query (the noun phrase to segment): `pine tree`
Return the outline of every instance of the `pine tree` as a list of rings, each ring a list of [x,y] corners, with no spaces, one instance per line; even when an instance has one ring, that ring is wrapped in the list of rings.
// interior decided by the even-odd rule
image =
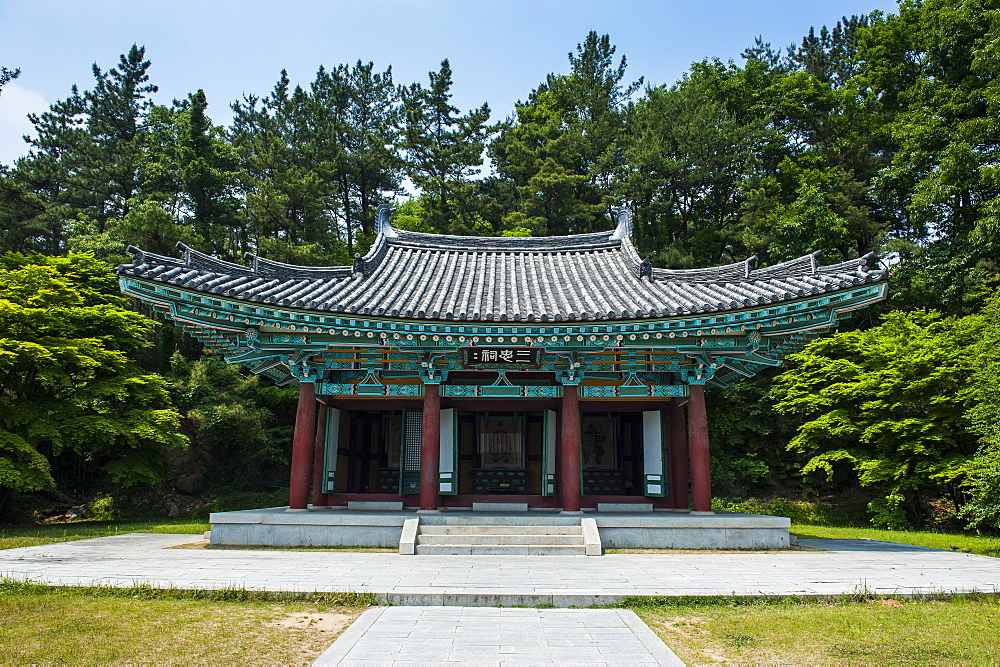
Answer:
[[[460,116],[459,109],[451,104],[452,69],[446,58],[438,72],[429,72],[429,85],[426,89],[417,82],[401,90],[405,120],[403,147],[408,159],[408,175],[424,195],[423,208],[427,222],[437,231],[464,231],[477,226],[478,221],[469,199],[469,178],[480,173],[486,141],[494,128],[487,124],[491,112],[487,104]]]
[[[500,175],[515,182],[520,196],[519,210],[514,216],[540,233],[562,234],[592,230],[611,225],[611,208],[620,200],[619,183],[623,148],[620,139],[625,130],[623,114],[628,100],[641,87],[642,79],[623,85],[627,62],[624,56],[614,63],[615,47],[608,36],[591,31],[574,52],[569,53],[570,75],[549,74],[545,82],[532,92],[526,103],[518,103],[515,114],[491,146],[490,154]]]
[[[0,91],[2,91],[2,87],[19,76],[21,72],[19,68],[16,68],[12,70],[5,67],[0,67]]]

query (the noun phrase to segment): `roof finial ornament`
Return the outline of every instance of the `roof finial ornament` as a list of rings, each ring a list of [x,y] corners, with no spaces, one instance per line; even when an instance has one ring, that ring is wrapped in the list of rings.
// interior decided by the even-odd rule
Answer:
[[[811,272],[813,275],[817,274],[819,266],[819,259],[823,254],[823,250],[818,250],[810,254]]]
[[[644,278],[649,278],[647,279],[652,280],[653,274],[653,269],[652,264],[650,258],[646,257],[641,263],[639,272],[640,276],[640,280]]]
[[[186,266],[190,266],[191,252],[191,248],[184,243],[179,240],[175,245],[175,247],[181,250],[182,254],[183,261]]]
[[[612,213],[617,216],[617,226],[610,238],[613,241],[620,241],[626,239],[630,239],[632,234],[632,211],[629,207],[621,206],[612,209]]]
[[[366,263],[359,253],[355,253],[353,261],[353,273],[360,273],[366,277],[367,277]]]
[[[376,234],[383,235],[387,237],[397,237],[398,235],[391,225],[390,219],[390,215],[394,210],[389,204],[382,204],[377,209],[376,213],[375,228]]]

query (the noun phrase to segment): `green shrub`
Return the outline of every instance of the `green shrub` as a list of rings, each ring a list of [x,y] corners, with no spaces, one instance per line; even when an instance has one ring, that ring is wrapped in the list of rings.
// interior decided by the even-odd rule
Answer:
[[[109,495],[101,495],[96,497],[88,503],[83,506],[85,516],[89,519],[100,521],[112,521],[121,518],[123,514],[119,505],[113,496]]]
[[[769,499],[751,498],[741,500],[721,498],[713,498],[712,506],[714,510],[723,511],[789,517],[793,523],[805,525],[843,525],[846,514],[849,518],[854,512],[835,507],[831,504],[812,501],[792,500],[779,497]]]
[[[871,524],[878,528],[893,530],[906,530],[910,525],[904,505],[906,499],[903,494],[892,492],[883,497],[876,498],[869,503],[868,507],[871,514]]]
[[[209,513],[284,506],[288,505],[289,489],[278,489],[270,492],[234,492],[216,495],[208,498],[206,503],[201,506],[196,513],[196,517],[207,517]]]

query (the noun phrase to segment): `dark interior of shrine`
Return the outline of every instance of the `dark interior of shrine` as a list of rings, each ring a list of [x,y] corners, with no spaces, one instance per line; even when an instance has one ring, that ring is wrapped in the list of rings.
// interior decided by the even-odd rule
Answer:
[[[537,496],[551,495],[551,488],[546,485],[546,456],[554,462],[556,443],[546,436],[548,421],[558,418],[553,411],[460,411],[456,411],[454,448],[457,494],[512,496],[530,495]],[[408,443],[415,446],[410,454],[419,456],[420,411],[343,411],[341,415],[335,492],[354,494],[399,494],[411,479],[407,472]],[[582,490],[585,495],[616,496],[642,495],[642,413],[582,412],[581,420]],[[550,464],[547,472],[554,475],[554,466]]]

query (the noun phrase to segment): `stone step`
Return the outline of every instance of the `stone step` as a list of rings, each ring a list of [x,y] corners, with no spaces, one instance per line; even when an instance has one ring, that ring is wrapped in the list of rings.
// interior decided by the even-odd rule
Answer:
[[[490,535],[428,535],[420,533],[417,538],[417,546],[458,544],[467,545],[571,545],[578,546],[583,544],[582,535],[514,535],[510,534]]]
[[[420,535],[578,535],[582,535],[582,529],[580,525],[560,526],[522,526],[512,525],[494,526],[472,525],[438,525],[420,524]]]
[[[561,545],[486,545],[450,544],[448,545],[418,545],[415,552],[419,555],[582,555],[586,555],[585,547],[581,544],[577,546]]]

